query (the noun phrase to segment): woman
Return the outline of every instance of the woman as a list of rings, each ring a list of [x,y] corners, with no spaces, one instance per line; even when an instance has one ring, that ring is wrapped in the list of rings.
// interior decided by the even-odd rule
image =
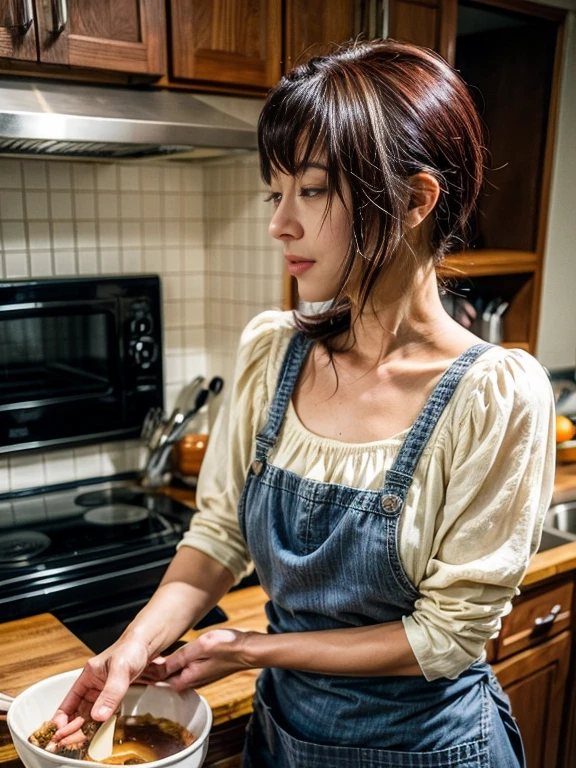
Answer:
[[[134,678],[169,679],[176,688],[201,685],[244,668],[262,668],[244,755],[245,766],[370,766],[499,768],[525,765],[521,742],[505,696],[483,657],[486,641],[496,632],[537,546],[552,487],[554,458],[552,392],[541,366],[525,352],[488,346],[448,316],[440,302],[435,267],[445,253],[460,245],[481,184],[484,154],[480,122],[466,88],[455,72],[431,51],[391,41],[354,44],[295,69],[270,93],[258,125],[261,168],[274,207],[269,233],[282,243],[288,271],[297,278],[299,294],[304,302],[332,301],[330,308],[313,318],[267,311],[251,322],[242,336],[230,415],[220,420],[201,474],[197,514],[156,594],[115,645],[89,663],[57,714],[60,725],[89,701],[96,719],[107,719]],[[159,653],[205,614],[245,572],[252,558],[268,596],[269,634],[214,629],[164,659]],[[70,733],[80,721],[61,727],[58,738]]]

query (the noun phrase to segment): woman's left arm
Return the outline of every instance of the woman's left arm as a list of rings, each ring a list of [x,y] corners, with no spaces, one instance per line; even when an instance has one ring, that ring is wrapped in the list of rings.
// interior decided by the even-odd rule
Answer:
[[[152,665],[148,678],[153,680],[166,679],[177,689],[201,686],[241,670],[279,667],[323,674],[355,676],[421,675],[422,671],[410,646],[402,622],[393,622],[385,624],[330,630],[280,634],[268,634],[223,628],[208,631],[163,660],[159,660]]]

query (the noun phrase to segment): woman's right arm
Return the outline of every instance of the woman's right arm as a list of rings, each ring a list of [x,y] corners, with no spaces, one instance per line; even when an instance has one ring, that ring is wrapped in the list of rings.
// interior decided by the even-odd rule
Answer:
[[[124,632],[119,640],[134,640],[145,645],[149,659],[155,658],[159,653],[182,635],[186,630],[200,621],[230,589],[234,582],[234,576],[229,570],[207,554],[190,546],[180,548],[177,552],[153,597]]]
[[[149,602],[139,613],[116,642],[106,650],[89,660],[75,683],[60,706],[53,719],[59,727],[55,742],[75,743],[84,719],[89,716],[98,721],[107,720],[120,704],[130,684],[143,673],[153,659],[205,615],[231,587],[235,578],[228,569],[206,554],[187,545],[178,550],[160,585]]]

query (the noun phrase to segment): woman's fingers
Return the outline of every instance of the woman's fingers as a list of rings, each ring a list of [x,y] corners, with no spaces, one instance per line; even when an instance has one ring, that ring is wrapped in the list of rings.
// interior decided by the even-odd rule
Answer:
[[[57,743],[71,735],[79,733],[85,721],[84,717],[78,716],[68,721],[68,716],[62,710],[58,710],[52,720],[59,728],[52,739],[52,741]]]
[[[91,715],[95,721],[103,721],[108,720],[120,705],[131,683],[135,676],[131,669],[123,664],[116,665],[112,663],[105,684],[97,697],[91,710]]]

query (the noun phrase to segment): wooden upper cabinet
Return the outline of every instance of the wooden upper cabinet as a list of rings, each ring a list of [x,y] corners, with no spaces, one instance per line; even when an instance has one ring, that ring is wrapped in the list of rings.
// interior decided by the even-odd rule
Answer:
[[[284,31],[284,71],[288,71],[298,64],[298,60],[301,55],[314,50],[314,46],[323,46],[333,43],[337,44],[349,39],[355,35],[356,11],[357,4],[355,0],[334,0],[328,4],[323,0],[291,0],[286,5]]]
[[[435,50],[451,63],[454,61],[457,11],[457,0],[390,0],[388,10],[387,30],[390,37],[396,39],[414,43]]]
[[[265,90],[273,86],[281,76],[281,0],[170,0],[171,57],[170,72],[172,81],[198,81]]]
[[[36,32],[33,7],[33,0],[0,0],[0,57],[26,61],[37,61]]]
[[[40,62],[154,76],[162,75],[165,71],[165,17],[163,0],[63,0],[36,0]]]

